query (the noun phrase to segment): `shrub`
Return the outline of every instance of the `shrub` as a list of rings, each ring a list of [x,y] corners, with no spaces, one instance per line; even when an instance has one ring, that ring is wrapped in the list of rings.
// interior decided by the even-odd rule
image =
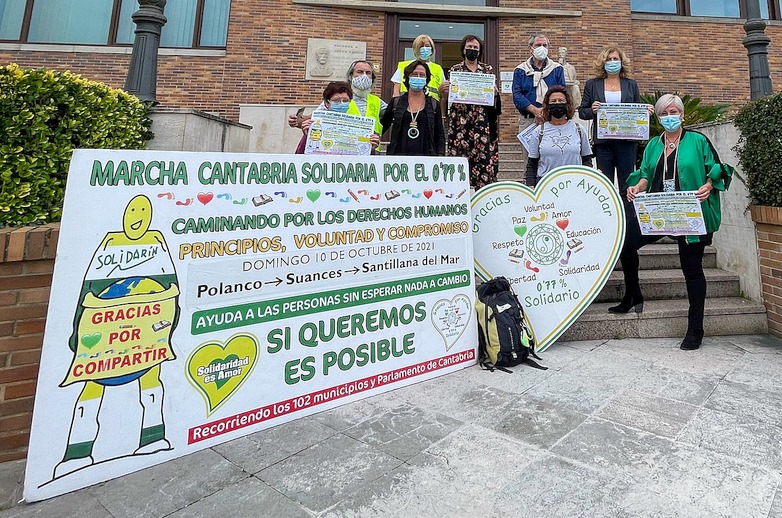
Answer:
[[[132,95],[68,72],[56,72],[44,69],[27,70],[12,64],[0,68],[0,127],[3,134],[0,140],[0,226],[18,226],[60,221],[66,178],[72,151],[77,148],[142,149],[153,135],[150,131],[149,107]]]
[[[683,126],[689,126],[709,122],[721,121],[726,119],[726,113],[728,108],[728,104],[710,104],[702,102],[701,98],[675,92],[682,100],[684,107],[684,115]],[[656,116],[650,116],[650,141],[653,137],[661,135],[664,130]],[[654,93],[641,95],[641,102],[647,104],[654,106],[655,102],[666,92],[656,91]],[[647,142],[640,142],[638,148],[637,162],[639,166],[640,164],[643,152]]]
[[[782,207],[782,191],[779,186],[782,179],[782,92],[772,96],[754,101],[742,108],[735,117],[734,122],[741,134],[735,149],[746,180],[752,204],[778,207]]]

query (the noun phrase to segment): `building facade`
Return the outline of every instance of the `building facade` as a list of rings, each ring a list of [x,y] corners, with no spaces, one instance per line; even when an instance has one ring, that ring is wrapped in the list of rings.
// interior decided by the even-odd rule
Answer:
[[[638,81],[641,92],[670,91],[700,97],[709,102],[723,102],[737,108],[749,101],[748,58],[742,42],[747,3],[755,0],[594,0],[590,2],[551,0],[544,9],[516,0],[452,0],[444,5],[437,0],[168,0],[164,11],[169,21],[163,30],[157,93],[161,106],[198,109],[256,126],[265,124],[276,129],[281,110],[317,104],[327,81],[344,78],[344,70],[335,71],[328,77],[305,79],[312,56],[307,53],[311,38],[359,43],[379,71],[375,92],[387,99],[392,95],[390,79],[398,61],[410,55],[413,37],[428,33],[436,43],[435,60],[447,67],[459,60],[459,43],[464,34],[477,34],[485,40],[484,60],[492,64],[497,72],[510,72],[530,55],[527,40],[531,34],[543,32],[551,38],[550,54],[556,58],[556,47],[565,47],[582,86],[594,74],[592,62],[604,45],[614,43],[624,48],[632,61],[632,76]],[[0,0],[0,62],[69,70],[118,88],[124,85],[133,37],[132,13],[139,7],[136,0]],[[760,0],[761,15],[770,21],[766,31],[772,40],[769,55],[772,79],[780,77],[782,55],[774,52],[774,42],[782,38],[779,0]],[[503,95],[502,141],[512,141],[518,117],[509,92]],[[243,106],[277,107],[242,116]]]

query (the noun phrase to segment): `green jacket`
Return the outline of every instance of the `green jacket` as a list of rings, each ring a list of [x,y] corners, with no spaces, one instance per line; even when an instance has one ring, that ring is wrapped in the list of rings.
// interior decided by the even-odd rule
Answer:
[[[677,154],[677,165],[680,187],[682,191],[693,191],[697,190],[706,183],[707,178],[711,178],[714,189],[706,200],[701,203],[707,232],[711,233],[718,230],[721,222],[721,210],[719,192],[726,190],[729,186],[734,170],[732,166],[720,162],[718,154],[711,143],[705,135],[691,130],[683,130]],[[650,189],[656,168],[664,150],[663,136],[651,138],[645,149],[640,169],[632,173],[628,178],[627,182],[628,186],[634,186],[644,177],[647,181]]]

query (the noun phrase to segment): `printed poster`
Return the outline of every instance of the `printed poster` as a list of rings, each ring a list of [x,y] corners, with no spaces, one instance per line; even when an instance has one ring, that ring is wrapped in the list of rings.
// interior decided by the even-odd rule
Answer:
[[[466,159],[369,157],[357,158],[282,155],[76,150],[71,161],[38,382],[23,497],[30,502],[69,492],[307,415],[469,366],[476,362],[472,234]]]
[[[488,74],[465,72],[450,72],[449,104],[455,103],[493,106],[494,104],[496,77],[494,74]]]
[[[597,131],[597,139],[603,139],[649,140],[649,112],[646,104],[636,103],[601,104],[596,117]]]
[[[634,206],[638,219],[642,235],[702,235],[707,233],[701,205],[696,196],[696,191],[678,191],[663,193],[639,193],[634,200]]]
[[[374,134],[374,118],[323,110],[315,110],[312,115],[312,121],[308,134],[304,154],[309,155],[317,154],[332,155],[370,155],[372,148],[370,137]]]

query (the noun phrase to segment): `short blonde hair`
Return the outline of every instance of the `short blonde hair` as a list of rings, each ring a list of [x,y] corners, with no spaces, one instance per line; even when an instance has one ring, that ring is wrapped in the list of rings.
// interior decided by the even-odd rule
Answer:
[[[432,47],[433,55],[435,50],[434,43],[431,37],[425,34],[421,34],[414,39],[412,48],[416,58],[420,58],[420,48],[424,46],[428,45]]]
[[[664,94],[659,98],[655,104],[654,108],[655,114],[659,117],[661,116],[662,112],[666,110],[672,103],[681,113],[683,119],[684,115],[684,107],[682,99],[678,95],[672,94]]]
[[[631,67],[629,59],[621,48],[615,45],[611,45],[604,48],[599,54],[593,64],[596,77],[606,78],[608,74],[605,70],[604,65],[608,59],[609,55],[616,51],[619,55],[622,66],[620,73],[620,77],[628,77],[631,72]]]

